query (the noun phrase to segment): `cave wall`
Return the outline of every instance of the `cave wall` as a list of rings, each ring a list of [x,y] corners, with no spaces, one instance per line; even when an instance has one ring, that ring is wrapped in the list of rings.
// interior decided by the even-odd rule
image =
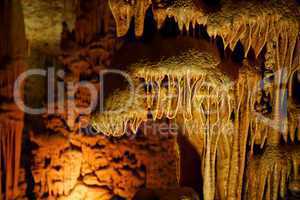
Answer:
[[[27,116],[27,122],[35,120],[37,124],[28,124],[28,141],[23,145],[29,145],[31,154],[25,158],[30,160],[30,171],[21,175],[32,177],[30,185],[20,180],[23,189],[18,199],[26,198],[24,193],[29,193],[37,199],[100,199],[131,199],[136,192],[142,188],[166,188],[178,186],[176,174],[176,157],[175,146],[176,138],[172,135],[162,136],[153,130],[146,133],[142,131],[140,136],[126,136],[122,138],[113,138],[96,134],[87,126],[91,116],[89,113],[79,113],[72,105],[82,108],[88,106],[91,100],[91,96],[86,88],[82,87],[77,90],[73,100],[65,90],[62,100],[56,96],[56,101],[52,103],[56,113],[48,113],[38,116]],[[74,23],[74,31],[68,23],[63,25],[60,41],[56,46],[62,52],[57,56],[44,51],[39,45],[29,61],[35,66],[45,63],[46,58],[56,64],[56,71],[63,72],[61,77],[56,78],[56,84],[61,83],[88,81],[94,85],[100,90],[97,77],[101,70],[108,69],[114,52],[123,44],[116,38],[114,21],[106,1],[79,1],[77,5],[77,19]],[[29,104],[36,105],[37,98],[47,102],[40,94],[33,91],[45,88],[35,80],[31,78],[27,88],[28,94],[26,98]],[[65,106],[65,109],[59,110],[58,104]],[[39,82],[45,83],[47,77]],[[36,59],[43,59],[36,63]]]
[[[26,68],[27,45],[28,45],[25,35],[24,19],[20,0],[16,0],[12,1],[1,1],[0,4],[0,100],[1,98],[0,107],[0,178],[0,199],[13,199],[18,191],[18,185],[20,164],[22,136],[24,117],[24,113],[15,103],[14,98],[21,99],[23,98],[23,89],[22,84],[19,84],[18,90],[14,90],[14,85],[17,78]],[[14,92],[18,92],[18,96],[17,98]]]
[[[34,191],[38,199],[64,199],[83,198],[88,195],[90,199],[111,199],[118,196],[127,199],[131,199],[136,192],[143,188],[165,188],[177,186],[175,162],[173,155],[174,155],[174,141],[173,137],[153,135],[143,136],[133,139],[128,138],[116,139],[103,136],[82,136],[74,134],[69,139],[57,136],[45,137],[43,143],[37,140],[38,146],[33,152],[34,160],[33,158],[32,169],[33,177],[35,182]],[[52,149],[48,147],[54,145]]]

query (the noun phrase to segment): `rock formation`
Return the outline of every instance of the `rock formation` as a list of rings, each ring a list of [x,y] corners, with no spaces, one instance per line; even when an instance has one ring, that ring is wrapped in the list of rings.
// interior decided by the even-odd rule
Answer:
[[[23,94],[22,83],[18,84],[18,91],[15,87],[15,81],[18,77],[25,69],[26,65],[25,60],[27,49],[27,42],[25,36],[24,20],[20,1],[16,0],[12,1],[1,1],[0,13],[0,26],[1,30],[0,35],[0,63],[1,67],[0,84],[0,96],[1,100],[0,107],[1,108],[0,115],[0,142],[1,146],[0,151],[1,160],[0,167],[1,178],[0,183],[0,199],[13,199],[18,191],[18,177],[20,166],[21,149],[23,125],[23,112],[15,104],[14,99],[22,100]],[[15,95],[16,92],[18,96]]]
[[[99,199],[202,199],[206,200],[257,199],[299,199],[300,187],[299,167],[300,161],[299,141],[300,137],[300,34],[300,6],[297,0],[223,0],[217,1],[195,0],[46,0],[1,0],[0,5],[0,145],[0,173],[0,199],[80,199],[84,200]],[[29,77],[18,96],[14,87],[17,79],[29,64],[30,69],[36,68],[46,73],[41,78]],[[24,99],[25,105],[36,106],[46,105],[46,112],[35,115],[15,105]],[[197,183],[187,182],[194,175]]]

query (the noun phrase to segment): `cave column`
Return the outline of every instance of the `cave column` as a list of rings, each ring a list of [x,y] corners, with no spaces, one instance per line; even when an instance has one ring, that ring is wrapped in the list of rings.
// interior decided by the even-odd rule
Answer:
[[[26,66],[25,61],[27,46],[25,35],[24,19],[20,0],[2,0],[0,3],[0,77],[0,96],[1,100],[0,107],[0,156],[1,160],[0,167],[1,179],[4,175],[4,182],[0,184],[3,188],[0,188],[0,199],[4,199],[8,200],[13,199],[17,193],[18,181],[18,176],[20,165],[21,148],[24,114],[17,106],[14,101],[14,83],[18,76],[22,73]],[[20,92],[22,97],[22,87],[20,87]]]

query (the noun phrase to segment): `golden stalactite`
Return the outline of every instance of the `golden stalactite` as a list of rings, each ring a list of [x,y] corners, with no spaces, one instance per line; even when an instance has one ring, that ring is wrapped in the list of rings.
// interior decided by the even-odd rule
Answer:
[[[124,1],[113,0],[109,0],[109,5],[110,7],[116,22],[117,30],[117,34],[118,36],[122,36],[126,34],[130,26],[131,21],[134,16],[135,24],[135,32],[136,36],[142,36],[144,29],[144,21],[146,14],[146,12],[149,7],[151,3],[151,0],[129,1],[128,2]]]
[[[154,14],[155,19],[157,23],[158,28],[162,27],[162,26],[164,22],[167,17],[174,17],[175,21],[178,22],[178,26],[181,31],[182,31],[185,26],[185,30],[189,30],[190,26],[195,27],[196,23],[205,25],[208,17],[208,15],[202,2],[201,1],[193,0],[175,0],[166,5],[162,2],[153,1],[152,5],[152,9]]]
[[[179,141],[178,142],[179,138],[177,136],[176,138],[176,142],[174,146],[175,151],[176,155],[176,172],[177,184],[180,185],[181,175],[181,154],[180,150]]]

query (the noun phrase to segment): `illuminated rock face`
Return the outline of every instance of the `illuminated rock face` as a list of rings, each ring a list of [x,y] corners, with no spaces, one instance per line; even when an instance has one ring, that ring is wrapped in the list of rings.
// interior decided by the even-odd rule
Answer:
[[[74,134],[67,140],[66,138],[57,136],[42,137],[37,135],[32,136],[33,141],[39,148],[33,152],[34,158],[32,165],[32,172],[35,183],[34,191],[37,197],[48,196],[48,198],[69,199],[110,199],[114,196],[118,196],[131,199],[135,193],[143,187],[154,188],[164,188],[177,186],[176,173],[176,159],[172,156],[176,154],[174,148],[175,138],[171,135],[167,136],[151,135],[134,138],[127,137],[120,139],[108,138],[104,136],[84,136]],[[48,147],[53,145],[53,148]]]
[[[30,140],[37,147],[32,151],[33,159],[31,170],[34,181],[34,195],[39,199],[110,199],[120,197],[130,200],[136,192],[144,187],[153,188],[163,188],[174,187],[178,185],[176,174],[175,139],[172,135],[162,136],[154,130],[146,132],[147,136],[135,137],[134,135],[118,139],[97,135],[86,130],[84,126],[90,119],[90,114],[81,114],[72,109],[64,110],[52,114],[50,113],[43,116],[44,133],[32,132]],[[119,45],[113,34],[109,32],[103,36],[79,48],[78,44],[85,43],[81,40],[74,41],[67,31],[63,34],[62,44],[65,51],[61,59],[65,69],[64,82],[72,81],[76,83],[84,79],[95,85],[100,92],[98,76],[101,70],[108,69],[113,54]],[[74,99],[69,99],[63,104],[66,106],[73,103],[78,107],[87,107],[92,98],[86,88],[80,88],[76,93]],[[75,34],[80,35],[83,28],[79,26]],[[113,27],[107,30],[112,31]]]
[[[24,19],[15,12],[12,16],[13,20],[6,22],[13,25],[11,33],[5,35],[0,32],[0,58],[11,56],[11,63],[5,67],[0,75],[0,94],[8,104],[0,102],[1,148],[1,173],[7,175],[0,182],[0,199],[25,199],[28,193],[38,199],[96,199],[130,199],[134,198],[188,199],[201,197],[205,200],[224,199],[286,199],[292,196],[299,198],[300,186],[299,168],[300,160],[299,140],[300,136],[300,126],[299,89],[294,83],[295,77],[299,77],[300,57],[299,21],[300,13],[299,5],[294,0],[262,1],[248,0],[240,1],[226,0],[209,4],[204,0],[105,0],[51,1],[23,0]],[[94,86],[97,94],[102,91],[98,76],[104,69],[121,69],[132,77],[132,86],[139,88],[133,93],[117,84],[108,85],[112,92],[105,94],[104,108],[113,111],[124,108],[121,112],[81,113],[69,105],[86,108],[93,99],[87,88],[78,88],[74,98],[68,98],[69,93],[64,93],[65,101],[62,105],[64,109],[38,116],[37,124],[33,116],[26,116],[30,125],[25,125],[24,137],[29,139],[31,158],[23,152],[24,159],[30,160],[30,164],[19,167],[23,121],[23,114],[13,106],[11,86],[17,75],[23,70],[26,44],[23,29],[23,20],[34,51],[41,48],[40,54],[32,56],[29,63],[41,63],[37,57],[50,54],[59,61],[65,73],[55,83],[62,83],[86,81]],[[192,163],[198,172],[199,186],[192,185],[198,192],[180,187],[186,186],[182,181],[189,173],[182,173],[181,168],[190,155],[184,153],[180,138],[185,139],[195,150],[200,164]],[[147,28],[146,18],[151,9],[157,30],[150,41],[144,41]],[[177,123],[181,137],[177,137],[169,132],[163,134],[151,125],[159,125]],[[163,34],[166,22],[174,19],[179,33],[185,36],[168,37]],[[238,45],[243,49],[242,62],[234,63],[231,58]],[[207,38],[198,39],[199,26],[203,26]],[[223,48],[216,48],[219,38],[223,43]],[[15,0],[15,8],[20,10],[20,2]],[[132,103],[128,107],[127,100],[133,96]],[[31,90],[44,90],[33,85]],[[61,27],[63,20],[70,23]],[[138,39],[132,40],[133,34]],[[142,129],[148,126],[150,130]],[[57,103],[63,100],[58,98]]]

